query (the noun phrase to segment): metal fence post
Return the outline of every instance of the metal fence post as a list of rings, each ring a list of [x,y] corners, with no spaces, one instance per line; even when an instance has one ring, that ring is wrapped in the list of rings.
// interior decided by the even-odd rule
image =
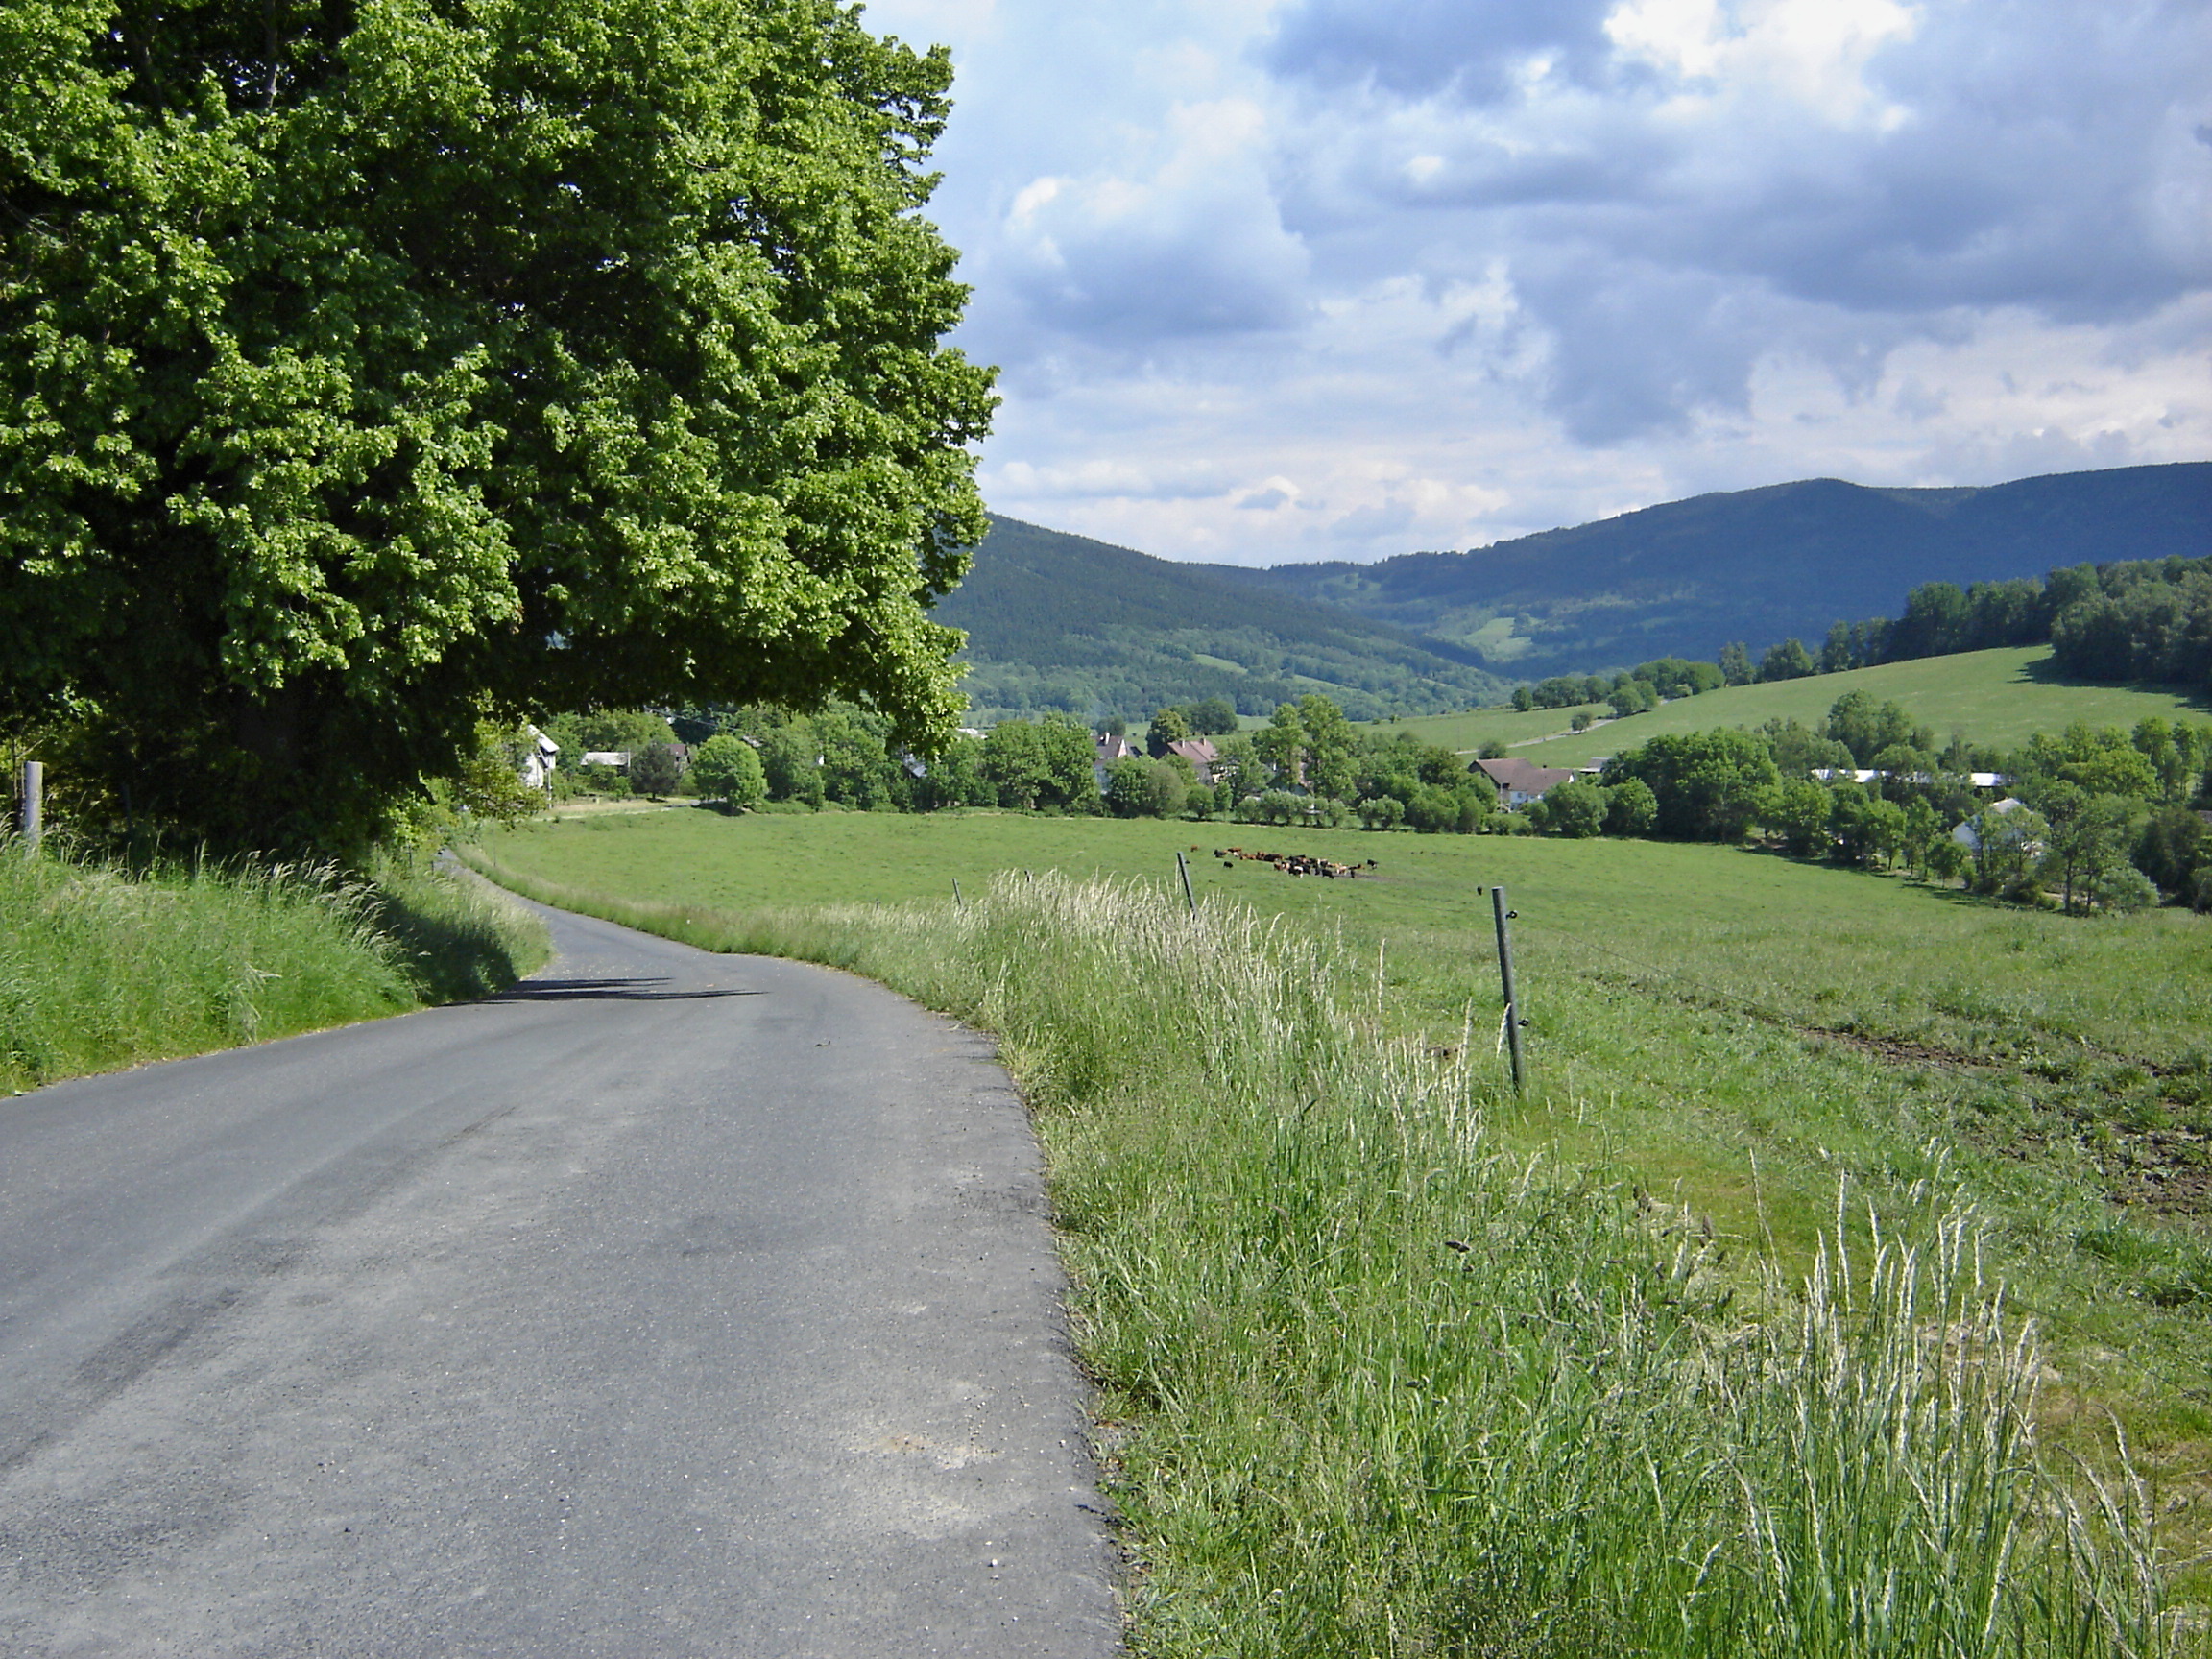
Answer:
[[[1504,1019],[1514,1090],[1518,1095],[1525,1091],[1524,1022],[1518,998],[1514,961],[1508,922],[1516,914],[1507,908],[1506,890],[1502,886],[1492,886],[1492,892],[1500,968],[1504,1002]]]
[[[28,760],[23,763],[21,785],[21,837],[26,851],[36,852],[42,832],[42,798],[43,765],[38,760]]]

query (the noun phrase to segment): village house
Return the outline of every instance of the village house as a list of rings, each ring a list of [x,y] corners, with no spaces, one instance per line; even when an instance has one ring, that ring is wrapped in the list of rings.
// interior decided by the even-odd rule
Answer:
[[[1168,753],[1181,757],[1190,764],[1197,783],[1210,785],[1214,782],[1213,769],[1218,762],[1218,753],[1208,738],[1194,738],[1170,742],[1167,746]]]
[[[1574,780],[1577,774],[1571,768],[1545,767],[1518,757],[1477,760],[1475,764],[1497,787],[1501,800],[1510,809],[1520,809],[1559,784]]]
[[[1134,746],[1121,734],[1109,733],[1098,734],[1094,740],[1094,775],[1099,791],[1103,794],[1107,786],[1109,767],[1117,761],[1141,756],[1142,751]]]
[[[1951,832],[1951,838],[1970,853],[1979,854],[1982,849],[1982,839],[1975,827],[1975,819],[1968,819],[1956,827]],[[1987,808],[1984,822],[1995,825],[1998,815],[2009,815],[2026,810],[2026,803],[2008,796],[1991,804]],[[2008,828],[1998,838],[2005,842],[2020,844],[2028,851],[2033,852],[2040,845],[2027,838],[2024,828]]]
[[[526,723],[522,729],[524,749],[518,773],[525,786],[534,790],[550,790],[560,746],[533,724]]]

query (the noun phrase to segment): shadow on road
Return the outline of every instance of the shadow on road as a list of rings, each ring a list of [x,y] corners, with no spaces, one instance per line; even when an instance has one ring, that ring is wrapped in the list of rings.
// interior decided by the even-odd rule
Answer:
[[[668,984],[666,977],[647,978],[547,979],[524,980],[500,993],[481,999],[491,1003],[597,999],[660,1000],[705,999],[762,995],[766,992],[737,988],[708,988],[688,990],[654,989]]]

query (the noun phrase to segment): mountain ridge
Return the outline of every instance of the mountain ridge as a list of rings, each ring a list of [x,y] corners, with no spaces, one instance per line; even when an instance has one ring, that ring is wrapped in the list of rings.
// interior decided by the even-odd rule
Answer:
[[[1358,718],[1438,711],[1503,697],[1508,686],[1464,647],[1418,637],[1396,624],[1288,593],[1268,593],[1220,580],[1216,567],[1165,560],[1139,551],[995,515],[967,579],[937,606],[935,619],[969,631],[965,661],[972,707],[980,718],[1058,710],[1092,718],[1117,713],[1139,719],[1160,706],[1222,694],[1250,713],[1311,691],[1325,691]]]
[[[1831,622],[1896,614],[1915,585],[2015,579],[2076,563],[2212,554],[2212,461],[2031,476],[1995,485],[1900,489],[1817,478],[1698,495],[1462,552],[1409,552],[1370,565],[1332,562],[1248,567],[1176,561],[995,515],[968,579],[938,605],[938,619],[968,630],[969,694],[979,719],[1057,709],[1086,717],[1142,717],[1162,705],[1224,694],[1249,713],[1310,691],[1328,692],[1359,719],[1433,712],[1501,700],[1514,681],[1613,669],[1670,655],[1713,660],[1730,639],[1759,650],[1791,636],[1816,645]]]
[[[1253,567],[1207,565],[1230,583],[1332,604],[1470,652],[1484,667],[1516,676],[1623,665],[1668,654],[1710,659],[1731,638],[1758,647],[1789,636],[1816,639],[1832,621],[1895,613],[1911,588],[1931,580],[1969,584],[2034,575],[2066,564],[2212,553],[2212,461],[2039,475],[1990,486],[1869,487],[1829,477],[1707,493],[1461,552],[1412,552],[1366,565],[1334,562]]]

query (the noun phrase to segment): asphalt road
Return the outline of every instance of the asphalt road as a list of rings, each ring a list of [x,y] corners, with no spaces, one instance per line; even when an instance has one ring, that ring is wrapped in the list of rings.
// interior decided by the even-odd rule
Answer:
[[[53,1088],[0,1102],[0,1651],[10,1655],[1097,1655],[1117,1649],[1110,1544],[1094,1489],[1033,1142],[1022,1105],[985,1040],[851,975],[766,959],[722,957],[551,911],[560,958],[504,998]]]

